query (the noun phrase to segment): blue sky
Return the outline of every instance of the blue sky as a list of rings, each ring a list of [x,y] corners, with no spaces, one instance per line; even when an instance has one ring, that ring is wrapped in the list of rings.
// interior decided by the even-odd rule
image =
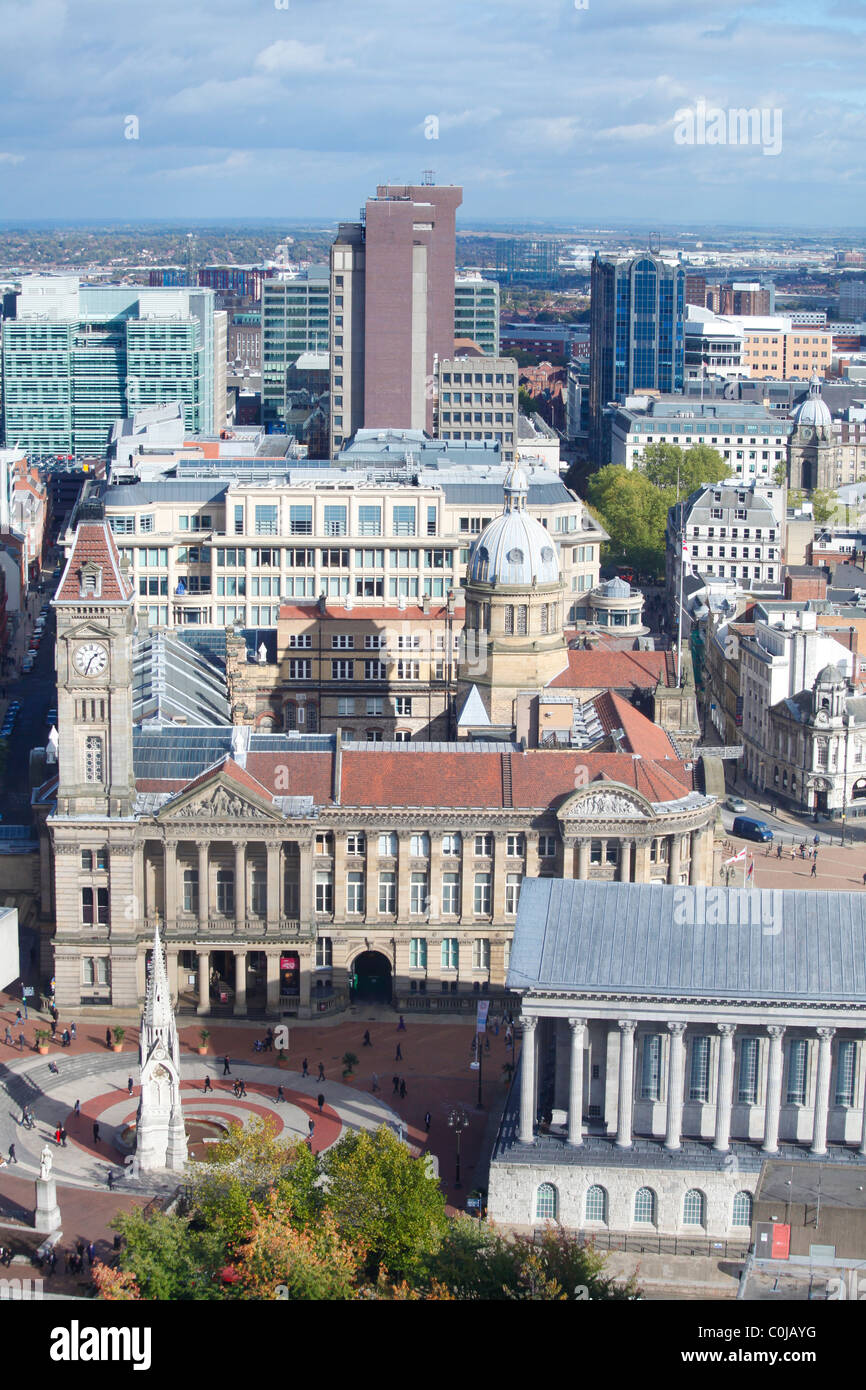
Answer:
[[[864,226],[865,94],[866,0],[833,3],[763,0],[727,5],[696,0],[589,0],[584,10],[567,0],[234,0],[0,0],[0,219],[255,218],[352,218],[377,182],[415,180],[432,167],[438,182],[464,185],[463,221],[560,218],[602,226],[608,221]],[[782,110],[782,153],[767,157],[759,146],[675,144],[675,115],[701,99],[720,108],[763,107]],[[425,139],[426,117],[438,118],[438,139]],[[125,139],[128,116],[137,117],[139,139]]]

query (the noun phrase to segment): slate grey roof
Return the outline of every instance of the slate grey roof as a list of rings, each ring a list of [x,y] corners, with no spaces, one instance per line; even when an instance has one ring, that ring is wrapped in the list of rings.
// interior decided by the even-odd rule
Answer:
[[[198,652],[169,633],[158,631],[146,635],[136,642],[133,660],[133,723],[154,719],[167,723],[179,718],[188,724],[224,726],[230,723],[230,708],[224,670],[205,653]]]
[[[522,886],[507,982],[508,988],[644,996],[706,996],[736,1000],[771,1000],[819,1003],[845,1001],[866,1005],[866,895],[838,892],[682,887],[526,878]],[[771,925],[780,918],[781,930],[774,932]]]

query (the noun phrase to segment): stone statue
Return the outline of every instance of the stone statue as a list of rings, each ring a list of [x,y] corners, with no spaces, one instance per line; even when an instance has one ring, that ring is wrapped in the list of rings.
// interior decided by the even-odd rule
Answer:
[[[52,1166],[52,1151],[47,1145],[43,1147],[41,1154],[40,1179],[46,1181],[50,1179]]]

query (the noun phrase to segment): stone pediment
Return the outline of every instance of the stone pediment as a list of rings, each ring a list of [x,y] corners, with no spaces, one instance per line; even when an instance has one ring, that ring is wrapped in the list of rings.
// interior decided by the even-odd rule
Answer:
[[[643,795],[623,785],[611,784],[604,786],[595,784],[571,794],[556,813],[560,820],[573,821],[600,819],[654,819],[656,814],[652,805]]]
[[[156,815],[160,821],[178,820],[195,821],[280,821],[284,818],[276,807],[267,807],[259,803],[253,794],[248,794],[236,786],[220,781],[190,793],[182,794],[165,805]]]

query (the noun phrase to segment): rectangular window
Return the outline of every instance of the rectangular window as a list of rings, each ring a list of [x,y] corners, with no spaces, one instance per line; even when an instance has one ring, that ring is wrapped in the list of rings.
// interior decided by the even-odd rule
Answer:
[[[332,968],[333,963],[332,940],[330,937],[318,937],[316,941],[316,969]]]
[[[358,510],[358,534],[362,536],[380,536],[382,532],[382,520],[381,507],[373,505],[361,505]]]
[[[260,535],[276,535],[278,531],[278,505],[255,505],[255,534]]]
[[[333,913],[333,884],[330,874],[317,873],[315,880],[315,909],[317,913],[328,914]]]
[[[475,834],[474,853],[475,857],[492,857],[493,851],[493,837],[492,833]]]
[[[412,701],[411,697],[405,697],[399,696],[395,698],[395,714],[399,716],[411,716],[412,712]]]
[[[231,915],[234,911],[235,896],[234,891],[234,871],[222,869],[217,871],[217,911],[222,915]]]
[[[346,848],[347,855],[352,856],[361,856],[365,854],[366,850],[366,836],[364,832],[355,832],[347,835]]]
[[[389,857],[396,857],[398,850],[398,838],[396,832],[390,832],[386,833],[381,833],[378,838],[378,852],[380,856]]]
[[[365,900],[364,887],[364,876],[362,872],[349,872],[347,879],[347,914],[358,914],[363,913]]]
[[[415,872],[410,875],[410,914],[421,914],[426,913],[427,909],[428,894],[427,877],[426,873]]]
[[[340,697],[338,700],[338,716],[350,716],[354,714],[355,710],[355,701],[353,697]]]
[[[661,1069],[662,1037],[658,1034],[647,1035],[643,1040],[641,1086],[641,1098],[645,1100],[658,1101],[661,1095]]]
[[[366,660],[364,663],[364,676],[365,680],[382,681],[386,679],[386,666],[384,662],[373,660]]]
[[[838,1042],[836,1074],[835,1104],[839,1106],[854,1107],[854,1097],[856,1046],[855,1039],[843,1039]]]
[[[381,872],[379,876],[378,886],[379,890],[379,913],[394,914],[396,910],[396,875],[392,872]]]
[[[312,677],[312,661],[307,659],[294,659],[288,661],[288,671],[289,679],[294,680],[310,680]]]
[[[457,916],[460,912],[460,879],[457,873],[445,873],[442,880],[442,914]]]
[[[183,870],[183,909],[185,913],[197,914],[199,909],[199,882],[198,869],[188,869]]]
[[[384,702],[382,697],[367,697],[365,703],[365,711],[368,716],[382,716],[384,711]]]
[[[290,534],[295,535],[312,535],[312,505],[299,505],[290,505]]]
[[[479,915],[490,916],[491,908],[491,875],[487,873],[475,874],[474,891],[474,914]]]
[[[81,851],[81,869],[87,871],[92,871],[93,865],[93,856],[92,851],[86,850]]]
[[[415,937],[410,939],[410,956],[409,960],[410,968],[418,970],[427,968],[427,943],[426,938],[421,938]]]
[[[454,857],[459,856],[461,851],[462,839],[460,832],[445,833],[442,837],[442,846],[441,851],[443,856]]]
[[[429,834],[425,832],[412,835],[410,841],[410,855],[413,857],[425,858],[429,856],[430,848]]]
[[[477,971],[490,969],[490,942],[489,938],[474,938],[473,943],[472,968]]]
[[[354,676],[354,662],[350,660],[333,660],[331,663],[331,680],[352,680]]]
[[[795,1039],[790,1040],[789,1049],[787,1099],[788,1104],[805,1105],[806,1101],[807,1067],[808,1063],[808,1039]]]
[[[328,536],[342,536],[347,534],[347,512],[346,505],[324,505],[324,534]]]
[[[552,835],[545,835],[539,835],[538,848],[539,857],[544,858],[554,858],[556,855],[556,837]]]
[[[512,916],[516,915],[518,906],[521,880],[521,876],[517,874],[510,874],[506,877],[505,900],[505,911],[506,915]]]
[[[753,1104],[757,1102],[758,1085],[759,1041],[758,1037],[743,1037],[740,1046],[740,1059],[738,1093],[738,1102],[745,1104]]]
[[[525,837],[521,832],[514,834],[508,834],[506,838],[506,852],[509,857],[523,857],[525,853]]]
[[[103,742],[102,737],[93,735],[86,738],[85,743],[85,782],[90,783],[102,783],[104,770],[103,757]]]
[[[443,938],[441,945],[441,968],[444,970],[454,970],[458,969],[459,959],[459,943],[457,938]]]
[[[393,534],[397,536],[414,536],[416,532],[416,506],[395,505],[393,509]]]
[[[709,1078],[710,1038],[704,1034],[696,1037],[692,1040],[689,1097],[691,1101],[707,1101],[709,1093]]]
[[[94,921],[94,890],[89,887],[81,889],[81,899],[82,921],[83,925],[93,925]]]

